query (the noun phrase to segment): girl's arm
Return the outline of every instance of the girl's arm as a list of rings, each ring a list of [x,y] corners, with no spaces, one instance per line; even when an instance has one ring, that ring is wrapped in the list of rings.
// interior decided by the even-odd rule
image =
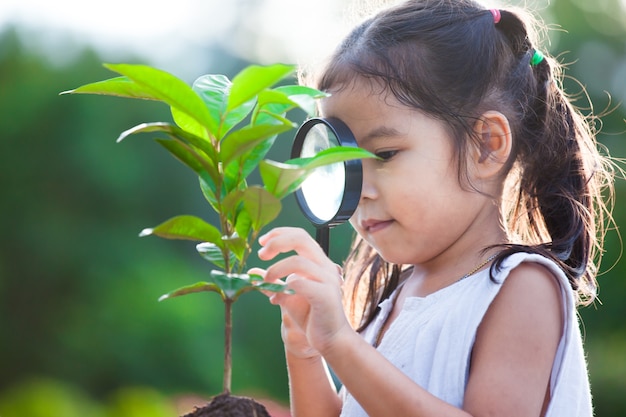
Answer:
[[[550,399],[549,386],[552,368],[564,327],[563,302],[557,279],[543,266],[533,263],[523,263],[512,271],[486,313],[478,330],[471,360],[471,371],[465,396],[465,409],[476,415],[543,416]]]
[[[319,356],[307,358],[299,358],[290,354],[287,351],[286,355],[290,386],[290,405],[292,416],[297,417],[322,417],[339,416],[342,404],[323,358]]]
[[[292,416],[299,417],[339,416],[342,404],[325,362],[319,353],[310,347],[303,332],[297,326],[290,317],[288,312],[283,311],[282,318],[282,336],[285,346],[285,351],[290,387],[290,405]]]

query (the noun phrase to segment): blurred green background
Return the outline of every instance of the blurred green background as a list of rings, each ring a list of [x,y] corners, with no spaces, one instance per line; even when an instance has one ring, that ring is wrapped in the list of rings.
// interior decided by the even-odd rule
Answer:
[[[295,10],[291,2],[276,0],[241,0],[207,10],[207,3],[181,0],[180,6],[191,8],[188,15],[171,14],[179,26],[160,38],[146,37],[143,44],[133,49],[123,38],[124,24],[149,20],[158,25],[157,17],[138,9],[129,17],[120,6],[118,37],[76,35],[60,26],[39,25],[36,19],[12,18],[0,7],[0,417],[155,417],[182,414],[221,391],[223,328],[222,304],[216,294],[204,293],[158,303],[158,297],[171,289],[202,280],[210,266],[196,254],[193,243],[138,237],[138,232],[177,214],[192,214],[211,219],[194,175],[146,137],[115,144],[118,133],[141,122],[171,120],[166,107],[156,103],[87,96],[57,96],[62,91],[115,75],[102,68],[101,62],[135,62],[156,65],[190,82],[206,72],[233,75],[247,63],[296,62],[316,56],[326,46],[317,34],[320,28],[332,38],[344,30],[340,12],[349,1],[321,2],[314,7]],[[566,80],[567,89],[587,109],[590,104],[579,94],[585,85],[596,113],[613,108],[604,118],[600,139],[614,157],[624,158],[626,79],[626,2],[622,0],[557,0],[534,3],[547,22],[565,28],[551,31],[551,51],[572,64],[567,74],[580,81]],[[621,239],[615,231],[609,233],[600,284],[600,302],[581,311],[597,416],[626,416],[626,282]],[[245,294],[235,306],[233,391],[286,405],[287,380],[279,331],[279,312],[260,294]],[[352,231],[344,225],[331,233],[333,256],[339,263],[345,255]],[[278,224],[307,226],[292,198],[288,198]],[[618,225],[626,225],[626,183],[618,181],[614,216]],[[279,160],[287,159],[293,135],[282,135],[270,157]],[[169,9],[148,5],[163,14]]]

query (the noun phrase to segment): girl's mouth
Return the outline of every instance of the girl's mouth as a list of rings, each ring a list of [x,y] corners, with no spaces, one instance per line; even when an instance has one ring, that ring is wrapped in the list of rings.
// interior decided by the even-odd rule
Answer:
[[[372,220],[374,219],[370,220],[363,221],[361,225],[364,230],[368,233],[374,233],[383,229],[390,225],[393,221],[394,220]]]

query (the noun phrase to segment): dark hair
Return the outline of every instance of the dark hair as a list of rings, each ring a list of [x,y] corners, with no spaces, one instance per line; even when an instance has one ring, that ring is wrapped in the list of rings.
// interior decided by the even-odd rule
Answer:
[[[501,19],[496,25],[492,13],[471,0],[410,0],[400,5],[385,10],[356,27],[334,53],[318,82],[318,88],[328,91],[345,88],[358,79],[372,80],[372,85],[381,85],[403,104],[442,120],[448,127],[454,138],[460,183],[472,187],[466,176],[465,157],[471,141],[478,140],[472,132],[472,125],[487,110],[497,110],[506,116],[511,127],[513,146],[510,157],[502,169],[508,205],[502,207],[514,244],[503,246],[492,268],[497,268],[506,256],[521,251],[542,254],[554,260],[565,272],[580,301],[591,301],[595,295],[595,277],[600,258],[607,208],[602,197],[605,187],[612,193],[612,172],[607,158],[598,151],[591,121],[575,109],[561,87],[561,76],[559,63],[547,55],[539,64],[530,65],[536,47],[529,29],[540,26],[531,17],[501,9]],[[357,238],[346,264],[346,277],[355,284],[350,301],[354,315],[359,296],[365,297],[362,314],[356,323],[361,329],[373,319],[378,302],[390,295],[400,281],[402,265],[388,265],[366,242]],[[362,277],[369,277],[368,287],[359,286]]]

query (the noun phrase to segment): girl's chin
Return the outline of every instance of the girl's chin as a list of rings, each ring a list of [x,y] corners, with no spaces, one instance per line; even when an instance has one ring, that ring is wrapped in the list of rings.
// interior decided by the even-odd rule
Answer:
[[[376,245],[371,244],[374,249],[385,262],[392,264],[408,264],[406,256],[401,256],[404,255],[397,252],[398,251],[384,246]]]

